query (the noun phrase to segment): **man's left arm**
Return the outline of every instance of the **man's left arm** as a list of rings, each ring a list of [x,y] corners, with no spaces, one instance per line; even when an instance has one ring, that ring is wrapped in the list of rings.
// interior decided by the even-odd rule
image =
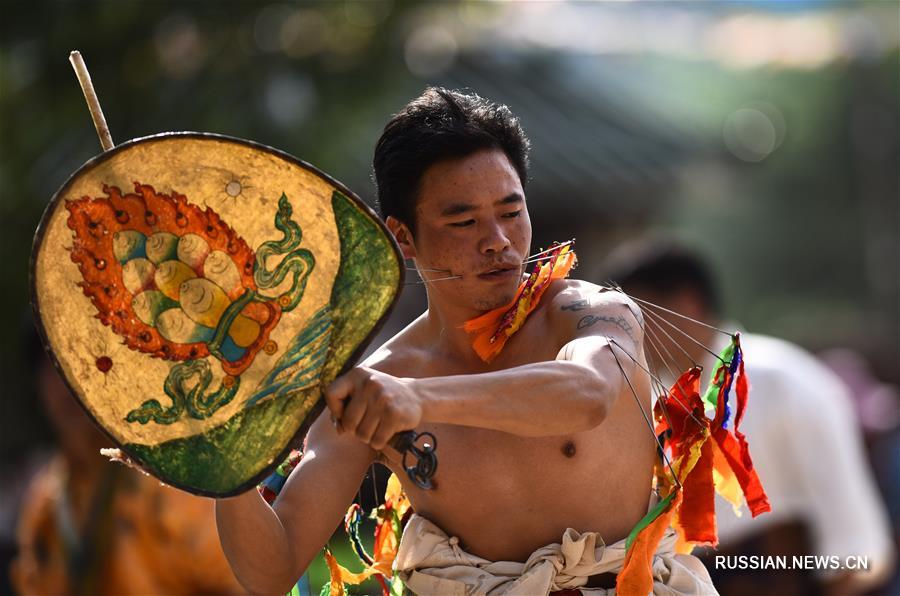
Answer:
[[[553,436],[589,430],[602,423],[626,384],[625,374],[632,381],[639,370],[632,358],[643,360],[643,338],[637,306],[621,294],[593,292],[581,294],[563,291],[548,304],[551,325],[566,341],[554,360],[533,363],[495,372],[416,379],[394,377],[368,369],[355,369],[337,381],[326,392],[326,400],[333,415],[345,432],[351,432],[379,451],[395,433],[414,428],[422,423],[442,423],[493,429],[521,436]]]

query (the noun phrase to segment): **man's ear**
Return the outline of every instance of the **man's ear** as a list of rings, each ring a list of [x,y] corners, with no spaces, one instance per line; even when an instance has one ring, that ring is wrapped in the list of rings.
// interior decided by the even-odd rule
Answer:
[[[402,254],[405,259],[412,259],[416,258],[416,250],[412,233],[408,226],[393,216],[388,216],[384,222],[393,235],[399,246]]]

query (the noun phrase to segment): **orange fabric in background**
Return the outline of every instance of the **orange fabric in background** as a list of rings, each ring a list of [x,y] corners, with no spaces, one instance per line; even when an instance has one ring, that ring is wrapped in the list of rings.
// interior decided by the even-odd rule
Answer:
[[[111,496],[111,507],[103,518],[105,530],[96,535],[94,547],[104,543],[96,557],[96,571],[90,584],[72,585],[60,522],[61,501],[73,501],[66,497],[68,470],[61,457],[56,457],[32,482],[19,517],[18,540],[19,552],[11,567],[11,579],[17,592],[23,594],[160,595],[198,594],[202,593],[241,594],[246,592],[235,579],[221,549],[215,524],[213,500],[195,496],[160,484],[157,480],[124,467],[114,472],[119,475]],[[69,508],[75,528],[82,531],[90,504],[90,499]],[[79,489],[90,495],[97,486],[86,486],[83,480]]]

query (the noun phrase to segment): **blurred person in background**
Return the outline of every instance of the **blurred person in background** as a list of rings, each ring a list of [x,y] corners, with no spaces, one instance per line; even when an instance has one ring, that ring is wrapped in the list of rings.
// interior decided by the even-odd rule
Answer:
[[[848,348],[832,348],[819,353],[820,359],[834,371],[850,389],[878,484],[885,501],[892,524],[895,544],[900,545],[900,388],[878,378],[870,363],[858,352]],[[900,594],[900,568],[895,566],[892,578],[883,589],[884,594]]]
[[[124,466],[110,463],[99,451],[111,444],[79,406],[31,332],[30,351],[36,369],[39,398],[58,437],[58,448],[44,468],[32,479],[19,515],[18,553],[9,569],[14,589],[21,594],[142,594],[226,594],[243,592],[221,551],[215,527],[213,501],[196,497],[163,485],[156,480]]]
[[[854,594],[880,587],[893,570],[895,554],[885,507],[877,491],[848,389],[830,369],[803,349],[782,339],[740,332],[751,393],[741,428],[750,443],[753,462],[772,505],[772,512],[753,520],[744,505],[741,517],[735,515],[730,504],[716,494],[716,515],[719,539],[718,549],[706,549],[703,558],[717,588],[724,594]],[[739,330],[735,323],[722,320],[718,288],[711,269],[699,253],[671,240],[644,239],[624,245],[608,257],[602,275],[631,296],[728,331]],[[670,326],[674,325],[717,354],[729,339],[722,333],[641,303],[649,330],[645,336],[658,346],[645,348],[657,374],[668,387],[673,375],[689,366],[688,356],[707,371],[715,370],[713,356]],[[867,557],[868,570],[764,570],[716,568],[716,556],[788,556],[812,555],[846,557]]]

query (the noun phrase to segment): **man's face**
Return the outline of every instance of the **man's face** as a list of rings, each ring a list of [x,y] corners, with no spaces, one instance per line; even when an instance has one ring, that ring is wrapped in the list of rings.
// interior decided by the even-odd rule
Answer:
[[[528,255],[531,239],[531,226],[522,185],[517,172],[502,149],[481,150],[463,158],[438,162],[427,169],[422,177],[416,211],[416,230],[413,240],[416,261],[426,280],[458,275],[462,278],[429,283],[429,296],[466,308],[487,311],[509,302],[514,296],[523,272],[523,262]],[[445,271],[429,271],[425,269],[449,270]]]

